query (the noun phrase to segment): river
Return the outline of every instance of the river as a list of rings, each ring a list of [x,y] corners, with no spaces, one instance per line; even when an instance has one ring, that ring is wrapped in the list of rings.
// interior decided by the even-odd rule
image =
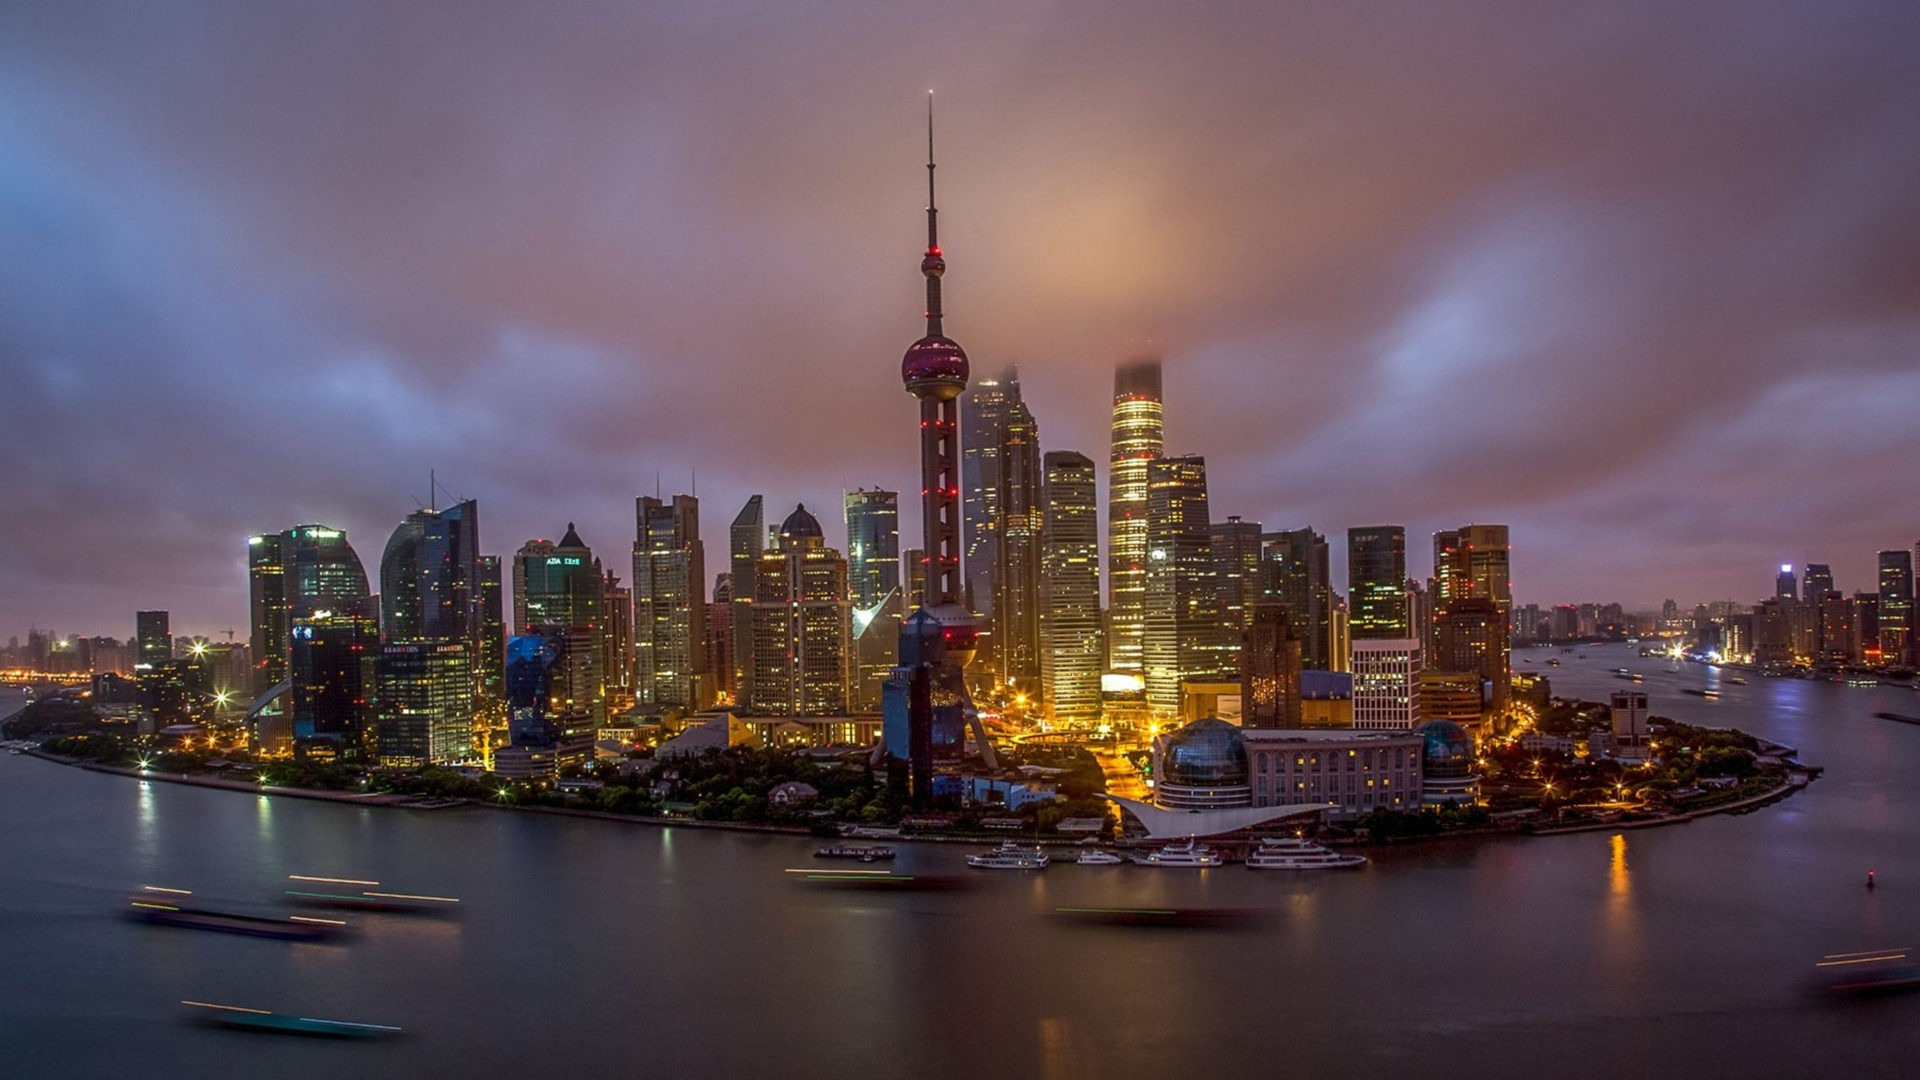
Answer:
[[[1803,793],[1756,812],[1660,828],[1383,850],[1360,872],[1289,875],[1228,867],[1204,872],[1059,865],[1040,873],[966,871],[961,847],[902,845],[900,871],[968,875],[968,891],[882,895],[811,891],[781,871],[810,864],[811,842],[793,837],[651,827],[475,808],[425,812],[367,808],[137,781],[0,754],[0,1071],[11,1077],[893,1077],[1088,1078],[1212,1076],[1555,1077],[1892,1075],[1920,1064],[1920,997],[1844,1007],[1811,997],[1804,985],[1821,955],[1920,942],[1920,728],[1873,719],[1873,711],[1920,712],[1917,693],[1755,677],[1708,702],[1678,689],[1716,684],[1710,669],[1642,660],[1618,646],[1588,648],[1549,672],[1558,693],[1599,699],[1621,686],[1611,667],[1643,671],[1655,714],[1742,728],[1795,746],[1827,774]],[[268,901],[293,873],[377,879],[388,888],[461,897],[462,918],[358,917],[362,933],[346,945],[297,945],[135,925],[118,917],[128,891],[152,883],[243,901]],[[384,1043],[317,1042],[227,1032],[182,1021],[181,998],[404,1026],[407,1037]],[[1070,906],[1253,906],[1270,917],[1244,930],[1101,929],[1061,924],[1043,913]],[[1559,653],[1517,653],[1523,671]]]

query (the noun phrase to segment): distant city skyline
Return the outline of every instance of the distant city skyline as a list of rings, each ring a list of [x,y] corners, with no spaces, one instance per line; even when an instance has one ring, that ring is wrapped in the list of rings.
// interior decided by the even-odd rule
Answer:
[[[504,557],[570,519],[597,552],[625,551],[635,496],[697,489],[720,522],[750,495],[826,508],[857,487],[913,491],[912,403],[891,382],[902,312],[917,308],[917,115],[929,80],[940,89],[952,187],[953,330],[983,373],[1015,364],[1045,452],[1075,451],[1105,465],[1113,366],[1146,355],[1164,359],[1167,454],[1205,456],[1212,514],[1327,535],[1340,581],[1349,526],[1398,523],[1415,549],[1461,521],[1511,524],[1516,598],[1531,602],[1760,600],[1777,564],[1829,563],[1842,591],[1871,588],[1877,552],[1920,540],[1910,471],[1920,456],[1920,308],[1906,284],[1920,199],[1912,9],[1810,5],[1745,12],[1737,35],[1711,14],[1657,6],[1534,12],[1516,25],[1493,8],[1316,11],[1177,22],[1163,12],[1055,9],[1010,41],[992,11],[947,11],[936,75],[920,50],[893,47],[922,15],[907,8],[829,27],[795,13],[638,12],[592,29],[509,7],[462,12],[459,36],[418,7],[359,13],[348,35],[323,12],[258,7],[215,21],[67,6],[0,13],[1,227],[9,238],[0,344],[8,508],[0,518],[0,631],[132,635],[134,609],[169,610],[176,636],[247,626],[245,537],[315,521],[348,531],[367,553],[428,495],[428,471],[488,512],[487,554]]]

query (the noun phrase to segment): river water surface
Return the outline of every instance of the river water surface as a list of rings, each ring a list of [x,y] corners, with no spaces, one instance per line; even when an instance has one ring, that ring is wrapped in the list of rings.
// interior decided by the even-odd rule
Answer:
[[[9,1077],[1124,1077],[1245,1076],[1550,1077],[1908,1075],[1920,1068],[1920,998],[1839,1007],[1805,989],[1820,956],[1920,941],[1920,728],[1873,719],[1875,710],[1920,713],[1920,693],[1763,678],[1723,686],[1713,669],[1643,660],[1616,646],[1515,654],[1523,671],[1556,654],[1555,693],[1599,699],[1622,686],[1610,668],[1643,671],[1655,714],[1744,729],[1792,745],[1827,774],[1803,793],[1756,812],[1654,829],[1384,850],[1361,872],[1302,874],[1057,865],[1042,873],[966,871],[963,847],[903,844],[896,870],[963,876],[966,891],[882,895],[812,891],[782,872],[813,863],[807,839],[642,826],[474,808],[425,812],[348,806],[132,780],[0,755],[0,1074]],[[126,894],[147,883],[244,903],[270,903],[291,873],[373,879],[394,890],[461,897],[460,919],[354,916],[362,932],[345,945],[299,945],[141,926],[119,918]],[[182,1020],[181,998],[406,1027],[406,1038],[381,1044],[316,1042],[207,1029]],[[1256,927],[1237,930],[1106,929],[1062,924],[1048,914],[1060,906],[1235,906],[1269,913]],[[1717,702],[1680,694],[1681,686],[1720,686]]]

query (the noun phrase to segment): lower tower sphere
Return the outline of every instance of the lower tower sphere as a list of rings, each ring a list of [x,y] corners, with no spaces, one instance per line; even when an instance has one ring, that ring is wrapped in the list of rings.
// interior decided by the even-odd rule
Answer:
[[[964,390],[969,374],[969,361],[963,349],[955,341],[939,335],[929,335],[917,341],[906,351],[902,363],[902,377],[908,391],[918,396],[931,396],[942,400],[956,397]]]

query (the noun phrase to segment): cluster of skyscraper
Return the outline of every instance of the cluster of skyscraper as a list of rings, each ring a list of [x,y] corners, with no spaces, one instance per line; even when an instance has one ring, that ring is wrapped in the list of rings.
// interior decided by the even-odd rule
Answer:
[[[1188,699],[1212,684],[1239,680],[1248,726],[1299,726],[1303,671],[1351,673],[1351,683],[1315,679],[1314,692],[1351,698],[1353,727],[1407,729],[1431,712],[1473,722],[1505,711],[1512,595],[1506,526],[1472,525],[1434,535],[1434,577],[1424,584],[1408,578],[1404,528],[1394,526],[1355,528],[1348,533],[1347,598],[1331,586],[1327,540],[1309,528],[1273,533],[1237,516],[1211,517],[1204,456],[1165,454],[1161,367],[1152,360],[1120,366],[1114,382],[1107,517],[1107,605],[1101,610],[1094,464],[1077,451],[1040,452],[1038,428],[1014,371],[975,384],[961,399],[965,439],[967,600],[989,629],[975,676],[1060,723],[1186,713]],[[1423,690],[1437,708],[1422,710]]]
[[[1875,588],[1848,594],[1836,588],[1829,564],[1808,563],[1797,574],[1792,564],[1782,564],[1776,578],[1774,595],[1753,606],[1729,603],[1700,605],[1685,619],[1671,599],[1662,613],[1663,630],[1686,635],[1695,649],[1729,659],[1751,661],[1766,669],[1837,669],[1910,670],[1920,663],[1920,651],[1916,650],[1914,615],[1916,602],[1914,568],[1920,545],[1913,549],[1891,549],[1878,552]]]
[[[424,509],[408,515],[393,532],[381,557],[377,597],[345,532],[322,525],[305,525],[248,539],[254,737],[263,750],[401,765],[464,761],[475,757],[474,726],[477,699],[500,693],[502,637],[499,559],[480,555],[477,503],[465,501],[444,509]]]

